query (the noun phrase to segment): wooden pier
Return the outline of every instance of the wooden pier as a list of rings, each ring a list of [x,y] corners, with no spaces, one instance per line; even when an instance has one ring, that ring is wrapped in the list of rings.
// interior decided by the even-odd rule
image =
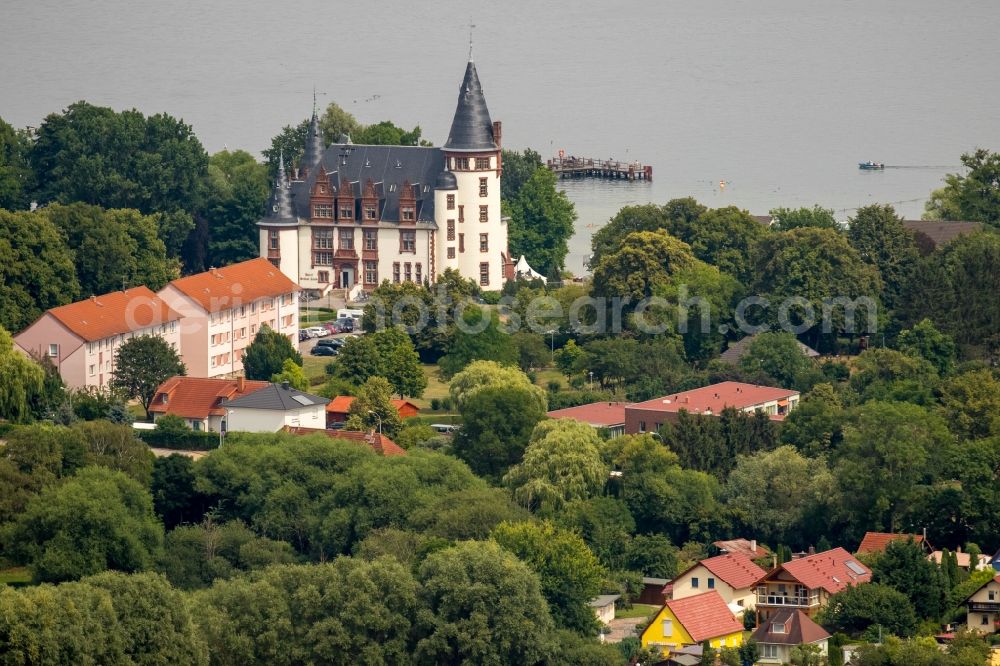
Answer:
[[[631,181],[641,180],[652,181],[653,168],[649,165],[644,165],[639,162],[623,162],[611,159],[605,160],[560,155],[559,157],[547,160],[546,166],[561,178],[594,178],[619,179]]]

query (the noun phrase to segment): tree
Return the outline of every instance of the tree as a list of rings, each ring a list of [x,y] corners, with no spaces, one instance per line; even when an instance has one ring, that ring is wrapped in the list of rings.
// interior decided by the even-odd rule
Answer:
[[[361,134],[362,126],[353,115],[334,102],[330,102],[319,118],[319,124],[324,140],[324,145],[330,145],[339,142],[342,136],[346,135],[356,142]]]
[[[874,316],[881,285],[877,270],[865,263],[843,235],[829,229],[805,227],[763,236],[758,243],[752,288],[759,294],[766,294],[772,304],[768,312],[770,322],[774,322],[779,314],[777,306],[786,300],[789,304],[789,320],[794,324],[800,323],[801,307],[794,304],[796,299],[805,299],[815,314],[817,323],[809,329],[816,341],[821,331],[819,324],[825,303],[830,299],[847,299],[861,303],[856,310],[853,329],[849,326],[851,307],[831,307],[829,326],[833,332],[863,333],[869,331],[869,318]],[[862,303],[865,298],[871,299],[871,308]]]
[[[762,371],[777,381],[780,386],[796,388],[801,391],[807,391],[820,376],[813,362],[805,353],[800,344],[793,334],[786,332],[766,332],[755,335],[740,360],[741,367],[747,372]]]
[[[302,355],[294,349],[290,340],[285,336],[266,325],[262,325],[250,345],[246,348],[243,358],[244,369],[247,379],[269,381],[272,376],[282,372],[285,359],[291,359],[296,365],[303,366]]]
[[[919,262],[901,299],[900,312],[904,321],[914,323],[929,318],[941,332],[951,336],[966,354],[984,356],[995,355],[1000,346],[1000,304],[989,296],[996,292],[995,276],[1000,275],[1000,234],[983,232],[961,236]]]
[[[0,375],[5,378],[0,384],[0,418],[14,422],[25,422],[31,415],[31,403],[44,392],[45,373],[41,366],[14,349],[13,337],[0,325]]]
[[[751,637],[743,642],[739,649],[740,666],[754,666],[759,658],[759,646],[756,640]]]
[[[502,153],[503,177],[501,181],[501,200],[507,202],[515,200],[524,185],[537,170],[544,167],[540,154],[532,149],[528,148],[521,152],[504,149]]]
[[[524,331],[519,331],[511,336],[512,342],[518,353],[518,366],[525,372],[548,366],[552,355],[551,345],[547,345],[543,335]]]
[[[421,397],[428,384],[428,380],[420,363],[419,357],[410,338],[398,328],[392,328],[378,332],[373,335],[376,348],[379,348],[379,357],[385,366],[382,375],[388,379],[394,390],[401,398],[408,396],[416,398]],[[382,342],[389,335],[395,338],[394,343],[383,346]]]
[[[810,459],[799,454],[793,447],[784,446],[768,452],[759,452],[751,456],[740,456],[724,487],[723,497],[738,522],[768,543],[794,543],[799,539],[808,539],[811,532],[815,533],[816,528],[808,524],[825,513],[836,495],[834,479],[823,459]]]
[[[612,497],[599,496],[584,500],[575,500],[566,504],[561,512],[554,517],[558,524],[579,534],[606,568],[614,571],[629,569],[648,573],[645,569],[633,564],[633,557],[645,562],[649,554],[653,555],[659,563],[661,557],[670,555],[669,551],[661,549],[655,544],[641,552],[633,552],[628,549],[631,544],[631,536],[635,529],[635,522],[625,502]]]
[[[270,191],[267,167],[256,162],[252,155],[242,150],[230,151],[224,150],[209,157],[203,197],[199,212],[206,222],[209,234],[206,251],[206,261],[208,265],[223,266],[257,257],[259,253],[257,223],[263,214]]]
[[[505,366],[491,360],[473,361],[454,376],[449,384],[449,394],[457,409],[461,410],[465,405],[477,392],[491,388],[518,387],[531,391],[542,412],[546,411],[546,400],[544,392],[538,387],[534,385],[525,373],[514,367]]]
[[[142,285],[156,292],[179,275],[176,260],[168,259],[166,247],[158,235],[156,216],[143,215],[136,210],[106,209],[80,202],[67,205],[54,204],[42,209],[57,227],[74,253],[77,277],[80,284],[82,296],[98,295]]]
[[[19,331],[36,320],[45,310],[74,301],[80,292],[73,261],[73,255],[61,237],[58,229],[44,212],[11,212],[0,209],[0,324],[11,331]]]
[[[499,479],[514,464],[521,460],[535,425],[545,417],[544,398],[540,401],[536,392],[530,388],[515,385],[507,387],[485,387],[475,391],[458,406],[464,423],[454,438],[453,450],[456,456],[467,463],[471,469],[479,475]]]
[[[840,224],[836,222],[833,210],[824,208],[815,204],[812,209],[804,207],[797,209],[781,208],[773,209],[769,212],[773,219],[772,229],[779,232],[788,231],[795,228],[808,227],[825,228],[837,231],[841,230]]]
[[[392,388],[388,381],[381,377],[370,377],[359,390],[358,394],[352,402],[345,427],[349,430],[362,431],[377,431],[391,438],[395,437],[402,427],[402,423],[398,411],[392,401]]]
[[[563,266],[568,250],[567,240],[574,234],[574,223],[577,217],[574,206],[564,192],[556,189],[557,175],[547,168],[536,168],[513,199],[504,200],[511,219],[509,226],[509,238],[510,252],[513,257],[525,256],[530,264],[543,275],[558,276]]]
[[[304,369],[290,358],[287,358],[283,361],[281,373],[272,374],[271,381],[275,383],[280,383],[287,382],[290,387],[302,391],[307,391],[310,386],[309,378],[305,374]]]
[[[456,326],[447,354],[438,361],[442,377],[451,378],[473,361],[488,359],[507,365],[516,365],[518,358],[518,353],[512,342],[509,334],[501,330],[499,318],[495,311],[481,309],[476,306],[465,307],[462,316],[464,326]]]
[[[35,172],[46,176],[39,181],[35,194],[41,203],[78,201],[110,208],[134,208],[145,214],[158,212],[189,211],[192,203],[198,199],[198,190],[205,176],[208,160],[205,151],[189,126],[165,113],[147,117],[135,110],[118,112],[81,101],[70,105],[63,113],[48,115],[37,130],[37,138],[31,149],[30,159]]]
[[[361,385],[371,377],[381,374],[380,367],[384,362],[373,340],[373,334],[362,336],[351,336],[341,348],[335,364],[335,376],[356,385]]]
[[[748,212],[732,206],[707,210],[700,215],[694,223],[674,226],[673,233],[681,240],[687,243],[695,257],[744,282],[748,282],[752,275],[752,251],[757,240],[768,234],[768,230],[751,216]]]
[[[116,390],[120,391],[127,397],[139,400],[145,411],[147,419],[151,418],[149,408],[158,386],[171,377],[186,374],[185,367],[176,351],[161,336],[143,335],[128,340],[118,347],[115,354],[115,370],[111,385]]]
[[[1000,154],[992,152],[986,149],[978,148],[974,152],[963,154],[961,158],[963,165],[968,171],[965,175],[949,174],[945,177],[945,186],[931,193],[931,197],[925,205],[924,219],[964,220],[981,221],[995,226],[1000,224]]]
[[[553,623],[536,574],[525,564],[493,543],[469,541],[429,555],[419,568],[418,576],[421,583],[421,598],[431,613],[426,633],[416,644],[414,658],[419,663],[535,664],[545,662],[555,652],[552,640]]]
[[[72,580],[109,569],[131,572],[148,570],[152,567],[161,547],[163,531],[155,515],[150,494],[140,484],[122,473],[94,467],[80,470],[73,478],[60,485],[47,488],[29,502],[8,532],[5,547],[19,562],[28,564],[36,581]]]
[[[956,435],[965,439],[978,439],[1000,434],[1000,383],[990,371],[984,369],[964,373],[945,380],[939,387],[941,408],[941,412],[952,430]]]
[[[619,249],[604,256],[594,268],[593,281],[593,293],[606,298],[629,298],[633,304],[653,296],[657,288],[667,284],[674,273],[692,266],[695,260],[689,245],[661,231],[636,232],[626,235]]]
[[[951,337],[939,331],[929,319],[925,318],[911,328],[901,332],[898,339],[898,347],[903,353],[929,361],[941,375],[947,374],[951,369],[954,363],[957,351],[954,341]]]
[[[917,621],[912,605],[904,594],[888,586],[876,582],[849,586],[831,597],[822,612],[820,622],[833,631],[842,631],[856,637],[871,626],[876,625],[883,627],[886,633],[902,636],[911,636],[916,628]]]
[[[866,350],[855,360],[854,367],[855,371],[851,378],[851,385],[861,396],[864,402],[874,399],[893,400],[906,400],[923,404],[931,402],[930,390],[937,384],[936,374],[932,365],[926,360],[886,348],[871,348]]]
[[[28,208],[29,202],[28,192],[34,187],[34,175],[28,162],[31,140],[27,130],[15,130],[11,125],[0,119],[0,209],[15,210]]]
[[[878,269],[882,283],[882,303],[889,308],[895,308],[919,257],[913,234],[903,226],[902,221],[891,205],[870,205],[859,209],[854,217],[849,220],[847,236],[850,243],[866,263]]]
[[[269,177],[273,183],[276,178],[280,161],[283,157],[286,168],[298,164],[302,156],[310,124],[310,119],[306,118],[296,125],[287,125],[283,127],[279,134],[272,138],[270,148],[264,149],[261,153],[265,160]]]
[[[592,267],[597,266],[605,256],[617,250],[626,236],[632,232],[665,230],[676,237],[680,230],[686,229],[702,214],[709,209],[689,197],[670,201],[663,207],[652,204],[624,207],[604,226],[595,232],[592,238],[592,256],[590,262]]]
[[[798,407],[790,412],[783,423],[780,433],[782,442],[794,446],[806,455],[813,456],[829,453],[837,448],[842,438],[842,427],[846,417],[846,413],[832,385],[825,383],[816,385],[803,396]]]
[[[628,570],[640,572],[645,576],[660,577],[668,579],[673,579],[679,571],[677,549],[665,535],[660,534],[640,535],[635,536],[627,542],[625,553],[625,565]]]
[[[91,422],[76,422],[70,428],[71,432],[76,435],[84,450],[84,462],[88,465],[95,465],[122,472],[146,487],[150,484],[154,457],[148,446],[137,437],[131,425],[115,424],[105,419]]]
[[[153,463],[150,488],[155,510],[167,529],[171,529],[177,525],[187,522],[197,522],[201,517],[198,504],[200,497],[194,486],[195,480],[193,460],[187,455],[175,454],[163,457],[156,457]],[[158,420],[158,428],[166,416]]]
[[[503,522],[520,522],[530,520],[531,516],[526,510],[511,501],[510,495],[504,489],[488,487],[470,487],[441,495],[413,512],[410,518],[412,527],[423,534],[454,541],[473,539],[478,540],[488,539],[496,526]]]
[[[514,499],[524,506],[547,513],[557,511],[564,503],[577,499],[585,499],[599,492],[607,480],[608,470],[601,458],[599,451],[601,441],[593,426],[569,419],[543,421],[535,427],[521,463],[512,467],[504,478],[505,484],[511,487]]]
[[[941,574],[938,566],[927,558],[921,546],[910,538],[890,542],[884,551],[872,565],[873,581],[887,585],[906,595],[912,604],[918,618],[936,620],[940,619],[946,610],[949,590],[943,585]]]

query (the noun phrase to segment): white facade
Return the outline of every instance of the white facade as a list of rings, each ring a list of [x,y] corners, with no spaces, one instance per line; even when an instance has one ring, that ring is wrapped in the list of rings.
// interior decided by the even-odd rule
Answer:
[[[228,430],[236,432],[276,432],[287,426],[326,429],[325,403],[305,406],[299,409],[291,410],[259,409],[236,407],[228,406]]]
[[[445,152],[446,164],[454,175],[458,185],[457,190],[435,191],[435,212],[441,237],[438,261],[440,266],[457,269],[462,276],[473,280],[485,290],[496,290],[502,287],[504,279],[503,257],[508,251],[507,225],[502,219],[500,201],[500,153],[471,153]],[[450,238],[449,225],[455,225],[455,238]],[[454,208],[449,208],[448,197],[454,194]],[[443,207],[437,203],[444,199]]]

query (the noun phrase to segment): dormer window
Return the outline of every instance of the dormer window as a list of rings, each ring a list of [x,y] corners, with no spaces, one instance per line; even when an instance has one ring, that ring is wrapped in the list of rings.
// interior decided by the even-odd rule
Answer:
[[[345,220],[349,220],[353,219],[353,206],[342,205],[339,212],[340,214],[340,219]]]
[[[370,204],[365,206],[364,214],[366,220],[375,220],[377,211],[376,210],[376,206]]]
[[[786,627],[785,623],[772,623],[772,633],[779,634],[786,634]]]
[[[415,208],[407,206],[401,208],[401,219],[404,221],[411,221],[415,220]]]

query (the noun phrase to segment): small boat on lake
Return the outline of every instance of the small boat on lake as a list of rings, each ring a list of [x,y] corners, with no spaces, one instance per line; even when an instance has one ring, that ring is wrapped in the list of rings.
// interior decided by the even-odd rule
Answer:
[[[885,167],[884,163],[870,161],[858,163],[859,169],[864,170],[883,170]]]

